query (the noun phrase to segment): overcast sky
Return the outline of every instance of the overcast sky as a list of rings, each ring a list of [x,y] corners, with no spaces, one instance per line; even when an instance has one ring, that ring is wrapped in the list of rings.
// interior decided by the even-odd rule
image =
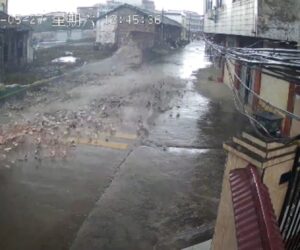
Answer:
[[[106,0],[39,0],[41,1],[33,0],[8,0],[9,10],[9,14],[13,15],[20,14],[39,14],[51,12],[56,11],[61,11],[74,12],[78,6],[90,6],[97,3],[106,2]],[[197,12],[202,13],[202,0],[155,0],[156,5],[157,9],[172,9],[180,10],[178,9],[192,10]]]

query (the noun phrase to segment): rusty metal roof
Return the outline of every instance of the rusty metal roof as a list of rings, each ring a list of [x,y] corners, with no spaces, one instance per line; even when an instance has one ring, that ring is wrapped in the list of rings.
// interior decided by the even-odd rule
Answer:
[[[248,166],[247,168],[234,170],[230,172],[230,181],[236,229],[237,244],[239,250],[257,250],[262,249],[279,250],[283,250],[284,248],[283,242],[278,225],[267,187],[262,182],[256,168],[252,166]]]

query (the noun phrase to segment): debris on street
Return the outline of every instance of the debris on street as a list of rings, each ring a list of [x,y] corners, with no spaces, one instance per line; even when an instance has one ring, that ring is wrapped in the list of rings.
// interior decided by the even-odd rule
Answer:
[[[72,56],[66,56],[58,58],[52,60],[51,62],[53,63],[64,64],[74,64],[78,63],[80,59]]]

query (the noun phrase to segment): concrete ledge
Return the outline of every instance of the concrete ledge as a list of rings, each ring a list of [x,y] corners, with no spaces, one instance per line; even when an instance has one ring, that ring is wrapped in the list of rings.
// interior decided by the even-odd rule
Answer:
[[[233,142],[228,142],[230,143],[225,143],[223,146],[225,150],[248,162],[257,167],[261,169],[263,169],[276,165],[280,164],[293,159],[295,158],[295,152],[289,153],[276,157],[269,159],[264,158],[259,155],[256,154],[246,148],[244,148],[237,144]]]
[[[234,137],[233,140],[236,144],[238,144],[243,147],[256,154],[263,158],[269,159],[273,158],[290,153],[294,153],[296,151],[297,147],[297,145],[296,144],[292,144],[288,146],[280,147],[269,150],[269,149],[256,144],[252,141],[249,140],[245,138],[242,138]]]
[[[212,240],[210,240],[190,247],[183,249],[181,250],[210,250],[211,248],[211,246]]]

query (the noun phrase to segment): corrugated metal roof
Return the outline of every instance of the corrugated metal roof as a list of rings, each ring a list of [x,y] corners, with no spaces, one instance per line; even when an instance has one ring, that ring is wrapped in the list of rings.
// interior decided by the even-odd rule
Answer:
[[[160,12],[155,12],[148,10],[140,8],[139,7],[128,4],[123,4],[106,13],[102,15],[95,20],[97,20],[101,19],[106,18],[106,16],[113,13],[118,10],[122,8],[128,8],[134,10],[143,14],[143,15],[152,16],[162,15],[162,13]],[[180,27],[182,27],[183,26],[179,23],[165,16],[163,16],[163,18],[162,23],[168,25]]]
[[[235,221],[237,242],[239,250],[259,250],[257,249],[283,250],[284,248],[283,242],[277,222],[267,187],[263,184],[255,167],[251,166],[243,169],[237,169],[230,172],[230,183],[231,187]]]

